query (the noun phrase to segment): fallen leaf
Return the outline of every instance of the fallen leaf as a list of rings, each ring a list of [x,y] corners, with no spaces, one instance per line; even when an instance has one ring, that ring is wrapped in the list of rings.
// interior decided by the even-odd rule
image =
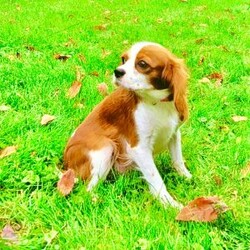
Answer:
[[[16,243],[18,239],[18,238],[12,227],[10,225],[6,225],[3,229],[1,235],[2,239],[11,241]]]
[[[43,115],[43,116],[40,123],[42,124],[40,125],[46,125],[55,119],[57,117],[50,115],[47,114]]]
[[[248,120],[248,118],[244,116],[238,116],[236,115],[232,117],[232,120],[235,122],[239,122]]]
[[[249,175],[250,171],[250,161],[245,168],[241,169],[241,177],[244,178],[245,178]]]
[[[10,109],[12,108],[10,107],[5,105],[1,105],[0,107],[0,111],[4,111],[2,112],[7,111]]]
[[[222,82],[223,80],[223,75],[220,73],[214,72],[216,73],[213,73],[207,76],[208,79],[218,80]]]
[[[65,43],[64,46],[67,47],[71,47],[75,45],[77,43],[71,38],[68,40],[69,41]]]
[[[90,73],[93,77],[94,76],[98,77],[99,75],[100,74],[96,71],[94,71]]]
[[[26,45],[28,46],[25,46],[26,49],[30,51],[35,51],[35,48],[32,46]]]
[[[202,44],[204,42],[204,38],[199,38],[201,39],[198,39],[194,42],[197,44]]]
[[[215,175],[214,174],[213,178],[216,184],[216,185],[220,186],[222,184],[222,180],[219,176]]]
[[[16,152],[17,148],[16,146],[9,146],[5,148],[6,149],[0,150],[0,159],[8,156]]]
[[[183,221],[190,221],[205,222],[209,222],[214,220],[217,219],[218,215],[228,210],[229,209],[225,203],[221,202],[219,198],[215,196],[211,197],[201,197],[196,199],[192,201],[180,211],[181,212],[177,215],[176,220]]]
[[[102,83],[98,84],[97,88],[100,94],[104,95],[102,96],[107,96],[108,94],[108,88],[106,83]]]
[[[74,185],[75,179],[75,175],[73,170],[72,169],[68,169],[65,173],[63,173],[62,177],[60,179],[57,184],[57,188],[60,193],[64,196],[68,195],[72,190]]]
[[[201,83],[211,83],[211,81],[206,77],[203,78],[198,81]]]
[[[96,30],[103,31],[107,29],[107,24],[100,24],[102,25],[98,25],[94,26],[95,31]]]
[[[55,53],[54,58],[57,60],[61,60],[65,62],[67,60],[72,56],[70,55],[56,54]]]
[[[77,81],[74,81],[70,88],[68,90],[67,97],[71,99],[75,97],[79,92],[81,88],[82,84],[82,83],[76,80]]]
[[[82,81],[85,76],[85,75],[82,68],[80,66],[76,66],[76,81],[80,82],[81,81]]]
[[[85,62],[86,60],[85,56],[81,54],[79,54],[78,57],[80,60],[80,61]]]
[[[84,108],[84,104],[82,103],[75,103],[74,105],[74,109],[75,108],[83,109]]]

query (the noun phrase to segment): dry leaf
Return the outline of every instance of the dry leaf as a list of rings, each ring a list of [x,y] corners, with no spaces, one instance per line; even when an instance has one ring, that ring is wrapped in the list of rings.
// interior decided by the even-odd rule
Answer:
[[[65,62],[67,60],[72,56],[70,55],[56,54],[55,53],[54,58],[57,60],[61,60]]]
[[[40,123],[42,124],[40,125],[46,125],[55,119],[57,117],[50,115],[47,114],[43,115],[43,116]]]
[[[198,81],[201,83],[210,83],[211,81],[206,77],[205,77],[200,80]]]
[[[25,46],[26,49],[30,51],[35,51],[35,48],[32,46],[26,45],[28,46]]]
[[[241,177],[244,178],[245,178],[249,175],[250,171],[250,161],[245,168],[241,169]]]
[[[99,75],[100,74],[96,71],[89,73],[93,76],[94,76],[98,77]]]
[[[198,65],[202,65],[204,63],[205,59],[205,58],[206,57],[202,56],[199,61],[198,64]]]
[[[16,146],[9,146],[5,148],[6,149],[0,150],[0,159],[8,156],[16,152],[17,148]]]
[[[68,41],[69,42],[67,42],[63,45],[66,47],[71,47],[77,44],[76,43],[71,37]]]
[[[97,30],[103,31],[107,29],[107,24],[100,24],[102,25],[98,25],[94,26],[94,29]]]
[[[201,39],[197,39],[195,42],[196,44],[200,44],[204,42],[204,38],[199,38]]]
[[[205,222],[209,222],[214,220],[217,219],[218,215],[228,210],[229,209],[225,203],[221,202],[219,198],[215,196],[211,197],[201,197],[196,199],[192,201],[180,211],[181,212],[177,215],[176,220],[183,221],[190,221]]]
[[[236,115],[232,117],[232,120],[235,122],[239,122],[248,120],[248,118],[244,116],[238,116]]]
[[[108,94],[108,88],[106,83],[100,83],[97,87],[98,90],[100,94],[104,95],[102,96],[107,96]]]
[[[5,240],[8,240],[13,242],[17,242],[18,238],[13,229],[10,225],[6,225],[3,229],[1,234],[1,238]]]
[[[50,245],[51,243],[55,238],[58,234],[58,232],[56,230],[52,229],[49,233],[45,233],[44,235],[44,239],[47,243],[47,245]]]
[[[74,81],[70,88],[68,90],[67,97],[71,99],[75,97],[79,92],[81,88],[82,85],[81,82],[80,82],[76,80],[77,81]]]
[[[208,74],[207,78],[217,80],[223,81],[223,75],[220,73],[213,73],[209,75]]]
[[[82,68],[80,66],[76,66],[76,81],[80,81],[78,82],[82,81],[85,76],[85,75]]]
[[[57,187],[59,192],[64,196],[68,195],[72,190],[74,185],[75,179],[75,175],[73,170],[72,169],[68,169],[62,176],[58,182]]]
[[[78,57],[80,60],[80,61],[85,62],[86,60],[85,56],[81,54],[79,54]]]
[[[5,105],[1,105],[0,107],[0,111],[4,111],[2,112],[7,111],[10,109],[12,108],[10,107]]]

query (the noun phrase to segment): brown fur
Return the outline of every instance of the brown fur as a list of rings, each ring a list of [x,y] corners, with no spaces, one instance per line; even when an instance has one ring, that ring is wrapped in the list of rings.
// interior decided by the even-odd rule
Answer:
[[[169,101],[173,96],[174,103],[182,121],[186,120],[188,117],[188,109],[186,95],[187,75],[188,77],[187,70],[182,60],[176,57],[166,49],[162,47],[148,45],[143,48],[138,54],[136,59],[136,67],[138,71],[147,75],[152,85],[157,89],[164,89],[169,88],[172,93],[168,99]],[[144,60],[149,66],[149,67],[145,69],[141,69],[137,64],[140,60]]]
[[[116,157],[118,162],[124,162],[123,158],[124,150],[123,146],[124,140],[128,141],[131,146],[135,146],[138,141],[133,114],[134,111],[138,102],[138,97],[132,92],[120,87],[109,96],[107,97],[95,108],[78,128],[75,133],[70,139],[66,147],[64,155],[64,164],[66,169],[72,169],[84,180],[88,180],[91,172],[91,164],[87,153],[91,150],[97,150],[111,144],[114,150],[114,157]]]

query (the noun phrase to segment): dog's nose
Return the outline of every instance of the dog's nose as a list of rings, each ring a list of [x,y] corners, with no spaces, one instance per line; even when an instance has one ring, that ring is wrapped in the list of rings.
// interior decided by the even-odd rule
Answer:
[[[118,78],[122,77],[126,72],[124,72],[126,71],[122,69],[118,69],[118,68],[114,70],[115,77]]]

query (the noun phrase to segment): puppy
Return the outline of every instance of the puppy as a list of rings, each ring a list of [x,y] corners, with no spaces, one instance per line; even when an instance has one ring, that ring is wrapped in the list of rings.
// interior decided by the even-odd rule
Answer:
[[[122,55],[122,64],[114,70],[114,83],[119,87],[107,97],[93,110],[76,130],[69,140],[64,153],[64,166],[68,170],[62,177],[58,184],[59,191],[66,195],[72,190],[74,183],[74,177],[78,176],[87,181],[87,191],[92,190],[97,184],[100,179],[105,179],[113,165],[119,170],[123,171],[132,166],[141,172],[148,184],[151,192],[154,196],[159,198],[162,203],[180,208],[181,204],[174,200],[168,192],[154,162],[154,154],[164,151],[168,148],[171,156],[173,166],[179,174],[191,179],[191,175],[185,166],[182,155],[180,125],[188,118],[188,109],[186,97],[187,72],[183,62],[159,44],[147,42],[138,42]]]

